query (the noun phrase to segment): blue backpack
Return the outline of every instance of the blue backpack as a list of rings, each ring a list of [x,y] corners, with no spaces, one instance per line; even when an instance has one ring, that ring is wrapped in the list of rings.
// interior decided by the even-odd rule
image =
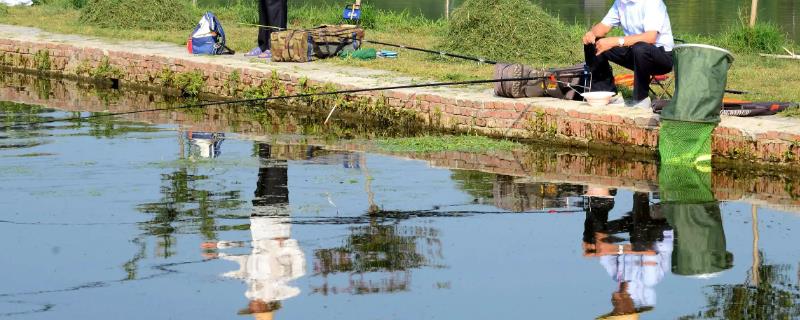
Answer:
[[[192,54],[206,54],[210,55],[233,54],[235,52],[226,46],[226,38],[224,30],[217,17],[212,12],[206,12],[198,23],[187,42],[187,50]]]

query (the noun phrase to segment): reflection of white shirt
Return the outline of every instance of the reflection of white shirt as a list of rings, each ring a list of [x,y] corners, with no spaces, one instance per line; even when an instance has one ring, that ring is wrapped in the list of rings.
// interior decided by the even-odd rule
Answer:
[[[240,265],[238,270],[225,273],[223,276],[245,280],[249,287],[245,295],[248,299],[253,300],[269,301],[282,300],[296,296],[300,293],[300,289],[289,285],[289,282],[300,277],[305,274],[305,258],[296,239],[289,239],[291,226],[288,218],[251,217],[252,251],[250,255],[219,255],[224,259],[236,262]]]
[[[600,258],[600,262],[615,282],[619,283],[624,282],[628,282],[627,291],[637,307],[650,306],[655,306],[656,302],[656,294],[654,287],[663,279],[664,275],[670,271],[671,265],[671,256],[673,248],[673,230],[664,231],[664,240],[656,243],[655,247],[656,255],[639,255],[629,254],[605,256]]]

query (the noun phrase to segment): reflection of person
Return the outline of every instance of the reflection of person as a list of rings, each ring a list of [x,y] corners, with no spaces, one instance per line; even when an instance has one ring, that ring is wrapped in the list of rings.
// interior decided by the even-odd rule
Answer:
[[[297,241],[291,238],[291,228],[288,203],[288,176],[285,161],[270,161],[270,146],[262,143],[259,147],[259,154],[266,166],[259,169],[259,178],[253,202],[253,212],[250,219],[251,243],[252,249],[250,255],[229,255],[224,253],[210,254],[209,257],[218,257],[239,263],[239,269],[222,275],[243,280],[249,285],[245,295],[250,301],[248,307],[239,314],[252,314],[258,319],[271,319],[272,313],[280,307],[280,301],[296,296],[301,290],[292,286],[288,282],[305,275],[305,257]],[[219,241],[206,243],[202,246],[207,249],[223,249],[231,247],[243,246],[242,242]]]
[[[614,206],[613,192],[601,189],[589,188],[587,194],[587,214],[583,238],[584,257],[598,257],[601,263],[617,286],[612,295],[612,302],[614,310],[602,318],[611,318],[615,316],[635,314],[651,309],[656,303],[656,293],[654,288],[669,270],[673,239],[671,230],[666,230],[668,226],[663,219],[654,219],[649,209],[649,197],[647,193],[635,193],[633,210],[629,215],[615,221],[608,221],[608,214]],[[621,244],[625,240],[615,235],[621,233],[629,233],[630,244]]]
[[[199,132],[191,132],[187,132],[187,137],[191,146],[190,150],[196,150],[199,152],[199,156],[205,158],[217,158],[221,153],[221,147],[225,137],[223,133]]]
[[[616,0],[604,19],[584,35],[583,40],[586,62],[592,75],[591,91],[617,91],[609,61],[613,62],[634,71],[634,88],[633,99],[636,107],[651,107],[648,95],[651,76],[670,72],[673,66],[672,49],[674,42],[666,6],[662,0]],[[621,37],[606,37],[613,27],[620,26],[625,34]]]
[[[223,276],[243,280],[247,283],[248,289],[244,295],[251,301],[248,308],[239,313],[260,313],[267,312],[271,313],[280,307],[280,301],[296,296],[300,293],[300,289],[291,286],[289,282],[305,275],[305,257],[296,240],[290,238],[290,226],[288,217],[271,217],[255,216],[251,219],[252,250],[249,255],[232,255],[221,253],[213,255],[239,264],[239,269],[223,274]],[[241,242],[218,241],[205,243],[203,247],[207,249],[223,249],[231,247],[243,246]]]

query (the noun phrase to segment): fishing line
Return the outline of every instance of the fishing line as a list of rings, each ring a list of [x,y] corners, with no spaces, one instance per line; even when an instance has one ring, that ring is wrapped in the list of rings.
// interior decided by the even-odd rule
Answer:
[[[479,62],[493,65],[498,63],[497,61],[485,59],[486,58],[468,56],[459,54],[414,47],[400,44],[395,44],[378,41],[364,39],[362,42],[394,47],[423,52],[456,58]],[[291,29],[256,24],[244,23],[239,23],[237,24],[272,29],[279,31],[289,30]],[[742,95],[752,93],[746,91],[727,89],[724,92],[732,94]],[[654,90],[650,89],[651,93]],[[582,88],[589,89],[584,87]]]
[[[538,77],[475,80],[431,83],[380,87],[360,89],[354,89],[314,93],[309,93],[261,98],[233,100],[192,104],[173,107],[156,108],[150,109],[111,113],[96,114],[85,116],[81,116],[20,123],[0,126],[0,130],[3,130],[17,127],[59,122],[82,120],[96,118],[135,114],[149,112],[166,111],[205,107],[252,103],[264,102],[268,101],[284,99],[305,98],[319,96],[360,93],[364,92],[405,89],[446,86],[481,84],[514,81],[526,81],[544,79],[548,76],[540,76]]]

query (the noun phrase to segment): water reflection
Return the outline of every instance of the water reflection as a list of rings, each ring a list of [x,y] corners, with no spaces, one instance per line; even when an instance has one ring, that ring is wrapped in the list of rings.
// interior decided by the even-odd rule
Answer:
[[[424,267],[441,267],[442,253],[442,246],[437,229],[423,226],[400,226],[400,220],[409,219],[411,215],[400,212],[386,212],[376,203],[372,186],[373,177],[370,173],[366,156],[355,153],[343,158],[342,164],[344,168],[359,170],[364,174],[364,190],[367,197],[368,207],[365,214],[369,225],[350,227],[350,234],[339,247],[314,250],[314,268],[315,276],[322,276],[323,283],[313,287],[312,291],[326,296],[330,294],[359,294],[392,293],[410,290],[411,270]],[[331,284],[331,275],[348,274],[346,284]],[[395,218],[387,221],[391,215]]]
[[[368,226],[359,226],[350,228],[351,233],[340,247],[314,250],[314,271],[316,276],[322,276],[323,284],[314,287],[312,291],[323,295],[347,293],[352,294],[391,293],[410,290],[411,270],[425,266],[438,267],[436,261],[442,259],[441,242],[438,237],[438,229],[422,227],[405,227],[394,224],[379,224],[376,218],[372,218]],[[329,276],[339,273],[349,274],[346,284],[329,284]]]
[[[249,243],[251,247],[251,254],[239,255],[218,251],[230,248],[246,246],[243,242],[231,241],[204,242],[202,246],[206,251],[203,255],[208,258],[220,258],[235,262],[240,266],[238,270],[227,272],[223,276],[242,280],[248,285],[245,295],[249,301],[247,308],[240,310],[238,314],[251,314],[257,319],[271,319],[275,311],[281,308],[281,301],[300,295],[300,289],[291,285],[290,282],[305,275],[305,257],[297,241],[291,238],[291,225],[288,183],[288,168],[286,160],[273,159],[272,146],[268,144],[257,144],[257,151],[261,165],[259,169],[249,226],[252,239]]]
[[[584,194],[585,186],[578,184],[535,182],[527,182],[526,179],[512,176],[465,170],[452,170],[451,178],[457,183],[460,188],[475,198],[475,202],[479,203],[492,204],[497,208],[519,213],[523,212],[546,211],[553,213],[558,212],[565,212],[582,211],[580,196]]]
[[[221,153],[222,141],[223,143],[225,137],[224,133],[212,132],[199,132],[187,131],[186,136],[190,146],[189,151],[190,157],[213,158],[218,157]]]
[[[600,263],[615,283],[612,298],[613,311],[602,317],[636,314],[652,309],[656,304],[656,294],[655,287],[669,271],[671,255],[673,248],[673,232],[664,218],[659,216],[655,210],[651,210],[649,194],[640,192],[633,193],[633,209],[621,218],[609,221],[609,213],[615,205],[614,197],[616,190],[606,188],[588,187],[586,195],[586,218],[584,224],[583,244],[584,256],[598,258]]]
[[[731,253],[726,250],[726,242],[719,205],[711,189],[711,176],[709,172],[701,172],[692,167],[686,166],[661,166],[659,174],[659,179],[661,202],[661,210],[663,214],[675,230],[676,243],[673,258],[672,272],[676,274],[706,278],[715,276],[719,273],[732,267],[733,257]]]

